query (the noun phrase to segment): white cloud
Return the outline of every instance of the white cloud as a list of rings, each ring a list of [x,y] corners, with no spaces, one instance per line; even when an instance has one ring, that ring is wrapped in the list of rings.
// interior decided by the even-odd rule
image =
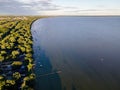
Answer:
[[[0,0],[0,14],[2,13],[6,14],[7,12],[7,14],[20,15],[90,15],[103,14],[114,15],[112,14],[116,15],[114,14],[118,15],[119,14],[120,16],[120,9],[109,9],[99,8],[101,9],[97,8],[83,8],[76,6],[65,5],[59,4],[52,2],[55,0],[18,0],[20,1],[16,0]]]
[[[6,0],[0,0],[0,14],[4,14],[13,15],[29,15],[33,13],[36,13],[36,11],[34,11],[29,7],[25,7],[25,4],[18,2],[14,0],[8,0],[10,1]]]
[[[27,4],[35,3],[42,2],[48,2],[52,0],[16,0],[16,1]]]

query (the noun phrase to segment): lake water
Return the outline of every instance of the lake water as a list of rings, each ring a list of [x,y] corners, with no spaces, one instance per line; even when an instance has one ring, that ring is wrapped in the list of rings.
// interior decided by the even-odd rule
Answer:
[[[37,77],[36,82],[36,90],[120,90],[120,17],[52,17],[50,18],[40,19],[34,22],[31,29],[32,34],[34,42],[33,45],[34,53],[34,57],[36,65],[35,72]]]

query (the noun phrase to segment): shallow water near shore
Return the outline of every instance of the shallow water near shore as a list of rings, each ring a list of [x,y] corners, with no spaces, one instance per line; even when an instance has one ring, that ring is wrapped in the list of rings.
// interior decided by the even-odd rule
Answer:
[[[34,43],[33,44],[34,54],[35,64],[36,62],[35,72],[37,77],[36,80],[36,90],[120,90],[120,36],[120,17],[55,17],[51,18],[41,19],[38,20],[33,23],[31,30],[33,38]]]

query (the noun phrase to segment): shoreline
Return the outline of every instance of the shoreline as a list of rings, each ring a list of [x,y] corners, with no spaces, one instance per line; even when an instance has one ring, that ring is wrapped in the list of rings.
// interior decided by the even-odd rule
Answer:
[[[1,27],[1,31],[2,31],[1,36],[1,42],[0,40],[1,46],[0,59],[1,63],[0,70],[2,71],[0,77],[0,86],[1,90],[4,89],[9,89],[14,90],[15,88],[20,89],[18,88],[25,89],[30,89],[34,88],[34,83],[35,77],[34,70],[33,66],[34,67],[33,52],[32,46],[33,40],[32,42],[31,27],[32,23],[42,17],[27,17],[27,19],[26,20],[22,19],[13,19],[18,17],[10,17],[10,19],[5,19],[0,22]],[[2,30],[4,30],[6,27],[6,30],[6,32]],[[6,18],[7,18],[7,16],[3,17]],[[5,43],[8,43],[6,46]],[[12,25],[11,27],[8,25]],[[13,46],[10,46],[11,45]]]

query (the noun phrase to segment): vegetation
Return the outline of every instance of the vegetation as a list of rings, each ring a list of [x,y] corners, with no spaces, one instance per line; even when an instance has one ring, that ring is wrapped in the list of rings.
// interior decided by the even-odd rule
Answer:
[[[21,16],[17,17],[11,16],[9,17],[5,16],[1,16],[0,19],[1,19],[0,22],[0,90],[20,90],[18,89],[25,90],[34,90],[33,87],[34,86],[33,83],[35,79],[35,75],[33,72],[34,61],[33,58],[32,53],[33,55],[32,45],[33,41],[32,40],[32,36],[30,30],[32,22],[41,17],[31,17],[27,16],[25,17]]]

